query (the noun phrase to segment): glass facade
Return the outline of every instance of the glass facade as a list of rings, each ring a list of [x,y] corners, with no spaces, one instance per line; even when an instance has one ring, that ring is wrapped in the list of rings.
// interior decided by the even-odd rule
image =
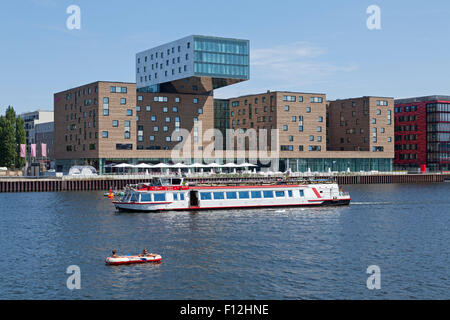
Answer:
[[[225,150],[226,144],[226,140],[225,138],[227,129],[230,128],[230,123],[229,100],[223,99],[214,99],[214,128],[220,130],[223,138],[221,143],[219,139],[214,141],[216,141],[215,149],[219,150]]]
[[[194,37],[194,74],[200,76],[207,76],[221,78],[228,78],[249,79],[249,41],[245,40],[229,39],[195,36]]]
[[[307,172],[309,168],[313,172],[328,172],[329,170],[333,171],[346,172],[349,168],[351,172],[370,171],[391,172],[393,168],[393,159],[385,158],[341,158],[315,158],[311,159],[300,158],[296,159],[280,159],[280,171],[284,171],[290,168],[292,172]]]
[[[427,161],[429,169],[434,171],[437,170],[450,170],[450,104],[446,103],[433,103],[431,104],[427,104]]]

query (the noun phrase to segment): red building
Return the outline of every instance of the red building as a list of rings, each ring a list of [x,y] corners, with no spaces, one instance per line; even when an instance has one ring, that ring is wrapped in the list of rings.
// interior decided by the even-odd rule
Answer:
[[[450,170],[450,96],[429,96],[395,100],[395,106],[394,110],[395,118],[395,152],[394,167],[398,170],[415,170],[421,168],[423,171],[426,167],[430,171],[445,171]]]

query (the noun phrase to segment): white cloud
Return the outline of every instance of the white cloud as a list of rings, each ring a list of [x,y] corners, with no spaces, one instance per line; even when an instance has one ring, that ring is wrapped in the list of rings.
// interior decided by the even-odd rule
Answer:
[[[250,80],[222,88],[215,91],[215,97],[220,98],[227,98],[251,94],[263,93],[269,90],[273,91],[280,90],[306,92],[314,92],[327,93],[331,88],[342,85],[342,79],[347,77],[342,77],[342,73],[350,73],[358,70],[357,64],[350,62],[339,63],[335,61],[330,61],[326,49],[312,44],[308,42],[295,42],[289,44],[281,45],[270,48],[251,49],[250,54]]]
[[[300,90],[299,86],[310,86],[315,84],[328,82],[334,76],[339,73],[346,72],[351,72],[358,69],[356,63],[347,63],[341,64],[327,60],[327,53],[326,49],[314,45],[307,42],[295,42],[289,44],[277,46],[272,48],[253,49],[251,52],[250,67],[250,79],[259,83],[264,82],[270,88],[274,88],[290,90],[294,88]],[[317,91],[326,91],[327,88],[321,88]]]

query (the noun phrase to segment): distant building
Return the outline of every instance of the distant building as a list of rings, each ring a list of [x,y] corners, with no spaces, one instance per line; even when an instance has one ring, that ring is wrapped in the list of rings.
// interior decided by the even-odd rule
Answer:
[[[28,146],[36,143],[36,132],[35,128],[37,124],[52,122],[54,121],[54,111],[38,110],[37,111],[24,113],[19,116],[24,120],[25,124],[26,138],[26,143]]]
[[[35,126],[35,132],[36,142],[38,150],[38,156],[42,156],[40,157],[48,162],[54,160],[54,122],[49,122],[45,123],[40,123]],[[42,144],[46,144],[46,157],[42,157],[43,153]]]
[[[440,96],[436,95],[432,96],[419,97],[395,100],[395,168],[399,170],[416,170],[420,168],[432,171],[446,171],[450,170],[450,96]]]

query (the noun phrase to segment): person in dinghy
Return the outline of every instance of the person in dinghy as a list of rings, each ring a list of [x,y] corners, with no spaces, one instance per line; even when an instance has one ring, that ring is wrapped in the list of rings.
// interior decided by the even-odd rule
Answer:
[[[143,249],[143,253],[139,254],[139,257],[153,257],[156,255],[152,253],[147,253],[149,252],[145,249]]]

